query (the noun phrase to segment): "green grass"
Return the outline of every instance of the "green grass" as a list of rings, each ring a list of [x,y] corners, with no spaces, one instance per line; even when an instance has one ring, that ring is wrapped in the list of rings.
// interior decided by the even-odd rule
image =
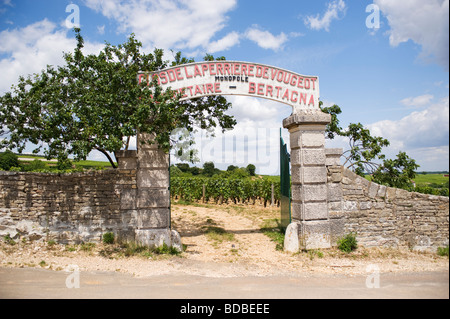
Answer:
[[[416,186],[429,186],[430,184],[447,185],[445,184],[449,181],[449,177],[444,177],[443,174],[417,174],[414,180],[416,182]]]
[[[233,241],[234,239],[234,234],[232,233],[227,232],[224,228],[216,226],[204,226],[204,231],[206,235],[209,239],[218,243],[222,243],[224,241]]]
[[[272,241],[276,243],[276,250],[281,251],[285,250],[284,249],[284,244],[285,234],[284,230],[280,227],[280,223],[279,219],[267,219],[269,220],[265,220],[260,230],[261,230],[263,234],[270,238]]]
[[[438,247],[437,252],[439,256],[447,256],[448,258],[449,254],[449,248],[448,246],[446,247]]]

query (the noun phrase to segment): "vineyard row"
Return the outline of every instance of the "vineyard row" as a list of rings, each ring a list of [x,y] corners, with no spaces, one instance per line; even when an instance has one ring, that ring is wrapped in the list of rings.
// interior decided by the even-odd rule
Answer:
[[[206,202],[213,201],[217,204],[228,203],[232,203],[236,204],[241,203],[250,204],[254,205],[258,200],[266,206],[271,203],[278,206],[280,205],[280,182],[267,179],[239,179],[217,178],[185,177],[171,177],[171,195],[173,199],[182,199],[188,201],[201,201]]]

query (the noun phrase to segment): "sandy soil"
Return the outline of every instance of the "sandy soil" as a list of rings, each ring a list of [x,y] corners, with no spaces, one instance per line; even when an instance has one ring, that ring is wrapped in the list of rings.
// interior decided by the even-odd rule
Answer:
[[[82,271],[114,271],[126,273],[139,277],[163,274],[185,274],[218,277],[287,275],[307,276],[315,274],[360,275],[379,269],[381,273],[394,272],[449,271],[449,257],[441,257],[434,253],[425,253],[413,252],[406,249],[378,248],[369,248],[359,247],[356,251],[349,254],[343,253],[336,248],[291,254],[276,250],[276,243],[261,231],[262,226],[275,225],[273,219],[279,217],[279,210],[275,208],[265,208],[257,206],[242,206],[184,205],[172,204],[172,227],[180,233],[186,249],[180,256],[162,255],[124,257],[121,253],[105,255],[104,251],[112,251],[114,246],[99,243],[90,246],[49,244],[45,242],[25,242],[17,241],[13,246],[0,239],[0,267],[35,267],[48,269],[73,271],[74,264]],[[207,230],[222,230],[222,234],[213,234]]]

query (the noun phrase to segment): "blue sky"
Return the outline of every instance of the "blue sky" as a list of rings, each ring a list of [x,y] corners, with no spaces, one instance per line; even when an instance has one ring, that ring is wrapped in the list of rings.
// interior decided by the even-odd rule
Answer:
[[[326,105],[338,104],[343,111],[340,117],[342,127],[359,122],[370,128],[373,134],[388,138],[392,145],[384,151],[391,159],[400,151],[405,151],[421,165],[420,170],[449,170],[449,39],[449,0],[375,0],[371,1],[349,0],[306,1],[300,0],[257,1],[243,0],[148,0],[144,1],[96,0],[0,0],[0,94],[9,90],[19,76],[38,72],[48,64],[62,64],[62,51],[71,52],[75,45],[74,36],[69,24],[79,22],[88,53],[98,53],[105,41],[115,44],[123,43],[132,31],[142,43],[146,52],[156,47],[166,49],[166,58],[171,59],[171,49],[200,61],[206,52],[232,60],[256,62],[284,68],[300,74],[319,76],[321,99]],[[244,166],[250,162],[255,163],[260,173],[276,174],[278,170],[278,140],[282,119],[290,115],[291,109],[285,105],[266,100],[243,97],[232,97],[233,109],[229,112],[237,118],[238,124],[234,130],[211,141],[198,132],[199,166],[205,161],[214,160],[222,168],[230,164]],[[328,141],[327,147],[348,147],[345,140]],[[283,137],[288,141],[288,133],[283,129]],[[99,154],[92,153],[91,158],[102,158]]]

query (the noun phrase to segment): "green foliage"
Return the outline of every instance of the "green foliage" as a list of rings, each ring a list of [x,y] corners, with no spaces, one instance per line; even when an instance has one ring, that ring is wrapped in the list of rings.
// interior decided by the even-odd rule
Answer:
[[[213,178],[197,177],[177,177],[171,176],[171,196],[176,199],[180,199],[188,201],[200,201],[203,196],[203,184],[205,187],[205,202],[212,200],[217,204],[232,202],[236,204],[239,203],[246,203],[255,204],[256,199],[262,200],[265,206],[271,201],[272,189],[272,182],[274,185],[274,200],[280,202],[280,181],[273,181],[268,178],[261,178],[253,179],[247,178],[243,179],[237,178],[224,178],[216,174]]]
[[[415,171],[419,167],[414,160],[408,157],[405,152],[399,152],[396,159],[392,160],[385,160],[381,166],[373,173],[372,177],[374,182],[384,185],[392,187],[401,188],[410,188],[412,185],[412,180],[416,175]]]
[[[357,245],[356,234],[351,233],[341,238],[337,241],[338,247],[338,249],[344,252],[348,253],[356,249],[357,249]]]
[[[248,164],[246,168],[246,169],[248,172],[250,176],[255,176],[256,169],[255,165],[251,164]]]
[[[215,171],[215,166],[213,162],[205,162],[203,166],[203,175],[210,177],[214,175]]]
[[[219,126],[223,129],[232,128],[236,123],[232,116],[225,114],[231,105],[224,97],[220,96],[193,99],[188,101],[179,101],[181,95],[169,90],[164,91],[158,86],[156,78],[147,83],[138,84],[137,73],[144,70],[150,72],[158,71],[167,67],[169,62],[163,60],[164,51],[156,48],[153,53],[145,54],[141,52],[142,44],[132,34],[125,43],[117,45],[106,44],[100,53],[87,55],[83,53],[84,41],[79,29],[75,29],[77,44],[73,52],[64,54],[64,64],[57,67],[49,66],[39,74],[18,78],[18,84],[12,87],[12,91],[0,96],[0,121],[3,125],[0,134],[8,133],[2,141],[0,146],[18,150],[20,154],[30,143],[36,145],[35,154],[43,150],[47,159],[54,158],[66,160],[70,154],[74,156],[75,161],[84,160],[93,149],[99,151],[107,157],[113,168],[117,167],[109,154],[128,147],[129,137],[136,136],[138,131],[152,136],[161,148],[168,152],[171,147],[170,132],[181,127],[192,133],[195,124],[203,129],[214,128]],[[174,65],[189,62],[178,54]],[[143,144],[153,141],[141,140]]]
[[[37,172],[44,171],[48,169],[48,167],[45,162],[44,162],[40,160],[36,159],[26,165],[24,165],[24,171],[31,172]]]
[[[383,147],[389,146],[389,141],[381,137],[375,137],[371,135],[371,132],[360,123],[350,123],[347,129],[343,130],[339,125],[338,115],[343,112],[337,104],[330,107],[322,107],[323,103],[320,101],[319,105],[322,111],[331,115],[332,120],[330,124],[327,125],[326,133],[328,138],[332,139],[336,136],[348,137],[349,149],[343,152],[343,157],[346,159],[344,165],[362,177],[366,173],[372,173],[379,166],[374,162],[377,160],[382,160],[386,157],[382,152]]]
[[[103,243],[108,244],[113,244],[115,239],[114,233],[110,232],[104,233],[102,237]]]
[[[437,250],[437,254],[440,256],[447,256],[448,258],[449,254],[449,248],[448,246],[446,247],[438,247]]]
[[[16,242],[11,237],[9,233],[7,233],[7,234],[3,236],[3,241],[4,239],[5,243],[12,246],[16,244]]]
[[[349,149],[343,152],[343,156],[345,161],[343,165],[352,170],[360,176],[364,176],[366,173],[373,174],[373,180],[377,183],[393,187],[406,189],[410,188],[412,184],[412,180],[415,176],[415,170],[419,167],[414,160],[408,157],[405,152],[400,152],[394,160],[385,159],[385,155],[382,152],[382,148],[390,145],[389,141],[381,137],[372,136],[370,131],[364,127],[361,123],[350,123],[347,129],[343,130],[339,125],[338,115],[342,113],[340,107],[336,105],[329,107],[322,107],[322,102],[320,102],[320,107],[322,111],[331,115],[332,121],[327,127],[326,133],[328,138],[332,139],[336,136],[342,136],[348,138],[349,144]],[[382,161],[382,165],[376,162]]]
[[[19,165],[19,163],[18,156],[9,150],[4,151],[6,152],[0,153],[0,170],[3,170],[8,171],[13,167],[18,167]]]
[[[205,226],[204,228],[204,232],[205,234],[209,239],[219,243],[221,243],[224,241],[233,241],[234,239],[234,234],[232,233],[227,232],[224,228],[216,226]]]

